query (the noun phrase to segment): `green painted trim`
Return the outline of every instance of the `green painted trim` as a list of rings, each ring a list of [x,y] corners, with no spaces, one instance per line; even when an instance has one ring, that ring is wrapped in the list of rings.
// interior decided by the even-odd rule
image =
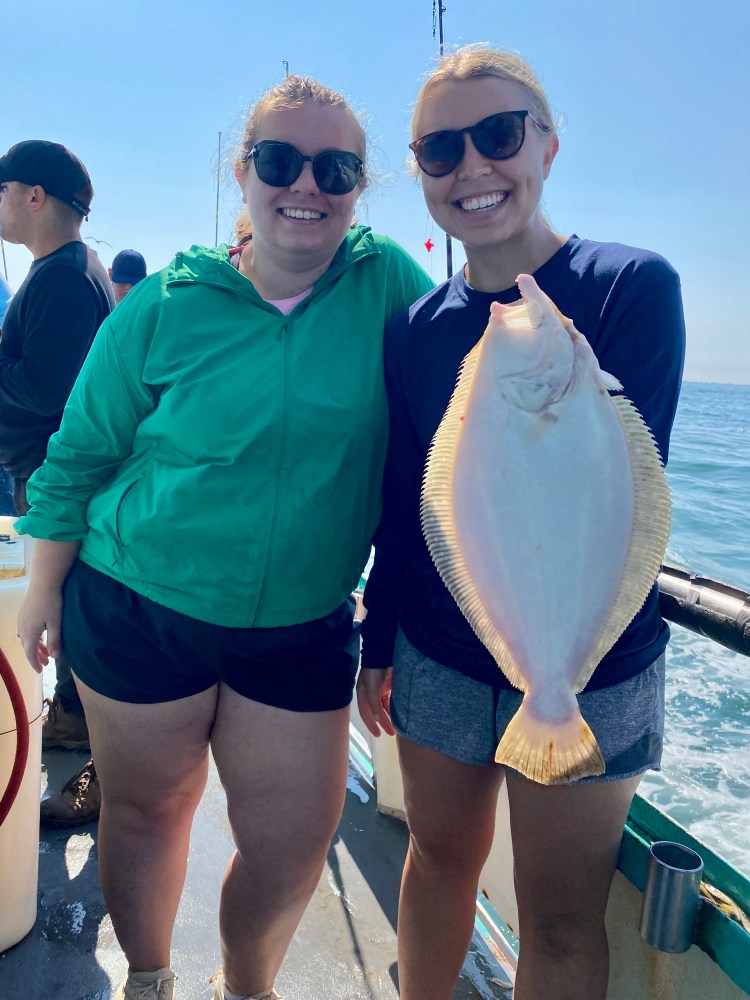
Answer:
[[[733,898],[745,911],[750,910],[750,879],[729,864],[653,805],[637,795],[626,824],[618,868],[639,891],[644,891],[651,843],[656,840],[670,840],[695,850],[704,860],[705,880]],[[715,961],[726,975],[741,989],[750,995],[750,935],[717,907],[702,899],[700,903],[694,942]]]
[[[507,924],[494,907],[487,896],[480,891],[477,895],[477,908],[486,912],[501,935],[505,943],[512,953],[517,957],[519,952],[520,944],[519,939]]]
[[[716,906],[702,900],[699,909],[696,931],[695,942],[722,970],[744,993],[750,994],[750,935],[739,924],[732,920]]]

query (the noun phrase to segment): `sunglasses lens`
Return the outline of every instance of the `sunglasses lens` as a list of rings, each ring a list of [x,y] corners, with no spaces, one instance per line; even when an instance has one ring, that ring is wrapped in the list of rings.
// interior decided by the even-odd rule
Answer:
[[[464,156],[464,133],[469,133],[475,147],[483,156],[495,160],[508,159],[517,154],[524,142],[526,112],[502,112],[482,120],[474,126],[459,130],[448,130],[432,133],[410,144],[418,164],[423,171],[432,177],[442,177],[456,169]]]
[[[259,144],[254,151],[255,168],[259,179],[270,186],[279,187],[286,187],[293,183],[301,172],[303,164],[302,158],[295,148],[288,144],[279,142],[269,142],[264,145]]]
[[[464,148],[463,137],[460,133],[445,131],[432,133],[415,143],[413,149],[418,163],[421,169],[430,176],[437,177],[445,176],[457,167],[463,155]]]
[[[270,186],[279,187],[287,187],[294,183],[301,174],[306,158],[295,147],[288,143],[266,140],[255,146],[252,154],[259,179]],[[342,151],[332,151],[320,154],[313,158],[313,175],[318,186],[324,193],[338,195],[349,193],[356,187],[362,175],[363,165],[361,161],[355,154]]]
[[[362,164],[358,157],[351,153],[340,151],[333,151],[317,155],[315,159],[313,168],[314,178],[320,190],[327,194],[338,195],[350,193],[356,186],[360,179],[362,172]]]
[[[490,159],[497,160],[507,159],[517,154],[523,144],[525,133],[525,117],[509,112],[503,112],[484,119],[474,126],[471,132],[473,142],[479,152]]]

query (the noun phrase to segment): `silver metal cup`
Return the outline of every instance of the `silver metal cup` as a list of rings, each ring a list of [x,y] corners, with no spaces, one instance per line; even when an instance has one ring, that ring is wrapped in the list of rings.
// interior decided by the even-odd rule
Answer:
[[[694,929],[699,902],[699,889],[704,865],[701,857],[694,851],[677,843],[659,840],[651,845],[648,871],[641,912],[640,931],[642,938],[654,948],[667,953],[681,953],[689,950],[693,942]]]

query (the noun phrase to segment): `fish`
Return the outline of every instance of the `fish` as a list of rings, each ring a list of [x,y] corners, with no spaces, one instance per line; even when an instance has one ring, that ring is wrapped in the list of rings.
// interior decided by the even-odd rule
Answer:
[[[561,784],[604,773],[605,763],[595,737],[580,712],[576,695],[584,689],[598,665],[643,605],[659,573],[670,532],[672,503],[660,453],[651,431],[617,379],[602,370],[585,336],[562,314],[529,274],[516,278],[522,299],[509,305],[492,302],[487,330],[462,362],[453,394],[430,446],[423,475],[420,512],[423,533],[434,565],[458,606],[511,685],[525,694],[498,745],[495,760],[542,784]]]
[[[746,932],[750,933],[750,918],[733,899],[709,883],[702,881],[699,888],[700,896],[719,909],[729,918],[740,925]]]

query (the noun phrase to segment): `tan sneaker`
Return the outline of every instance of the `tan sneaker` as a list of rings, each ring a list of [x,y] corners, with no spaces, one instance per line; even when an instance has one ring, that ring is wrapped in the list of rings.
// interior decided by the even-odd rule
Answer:
[[[40,820],[43,825],[60,828],[82,825],[98,819],[101,806],[101,791],[93,760],[89,760],[63,787],[60,792],[42,800],[40,804]]]
[[[215,984],[215,989],[214,1000],[226,1000],[223,984],[223,970],[218,970],[220,971],[210,978],[209,982]],[[248,995],[242,1000],[284,1000],[272,988],[271,992],[252,995]]]
[[[42,721],[42,749],[58,748],[62,749],[90,751],[89,734],[85,718],[66,711],[56,699],[46,699],[49,709]]]
[[[170,968],[163,968],[150,975],[154,977],[145,983],[139,982],[147,974],[141,973],[129,973],[128,977],[118,988],[114,994],[113,1000],[173,1000],[174,996],[175,983],[177,978]]]

